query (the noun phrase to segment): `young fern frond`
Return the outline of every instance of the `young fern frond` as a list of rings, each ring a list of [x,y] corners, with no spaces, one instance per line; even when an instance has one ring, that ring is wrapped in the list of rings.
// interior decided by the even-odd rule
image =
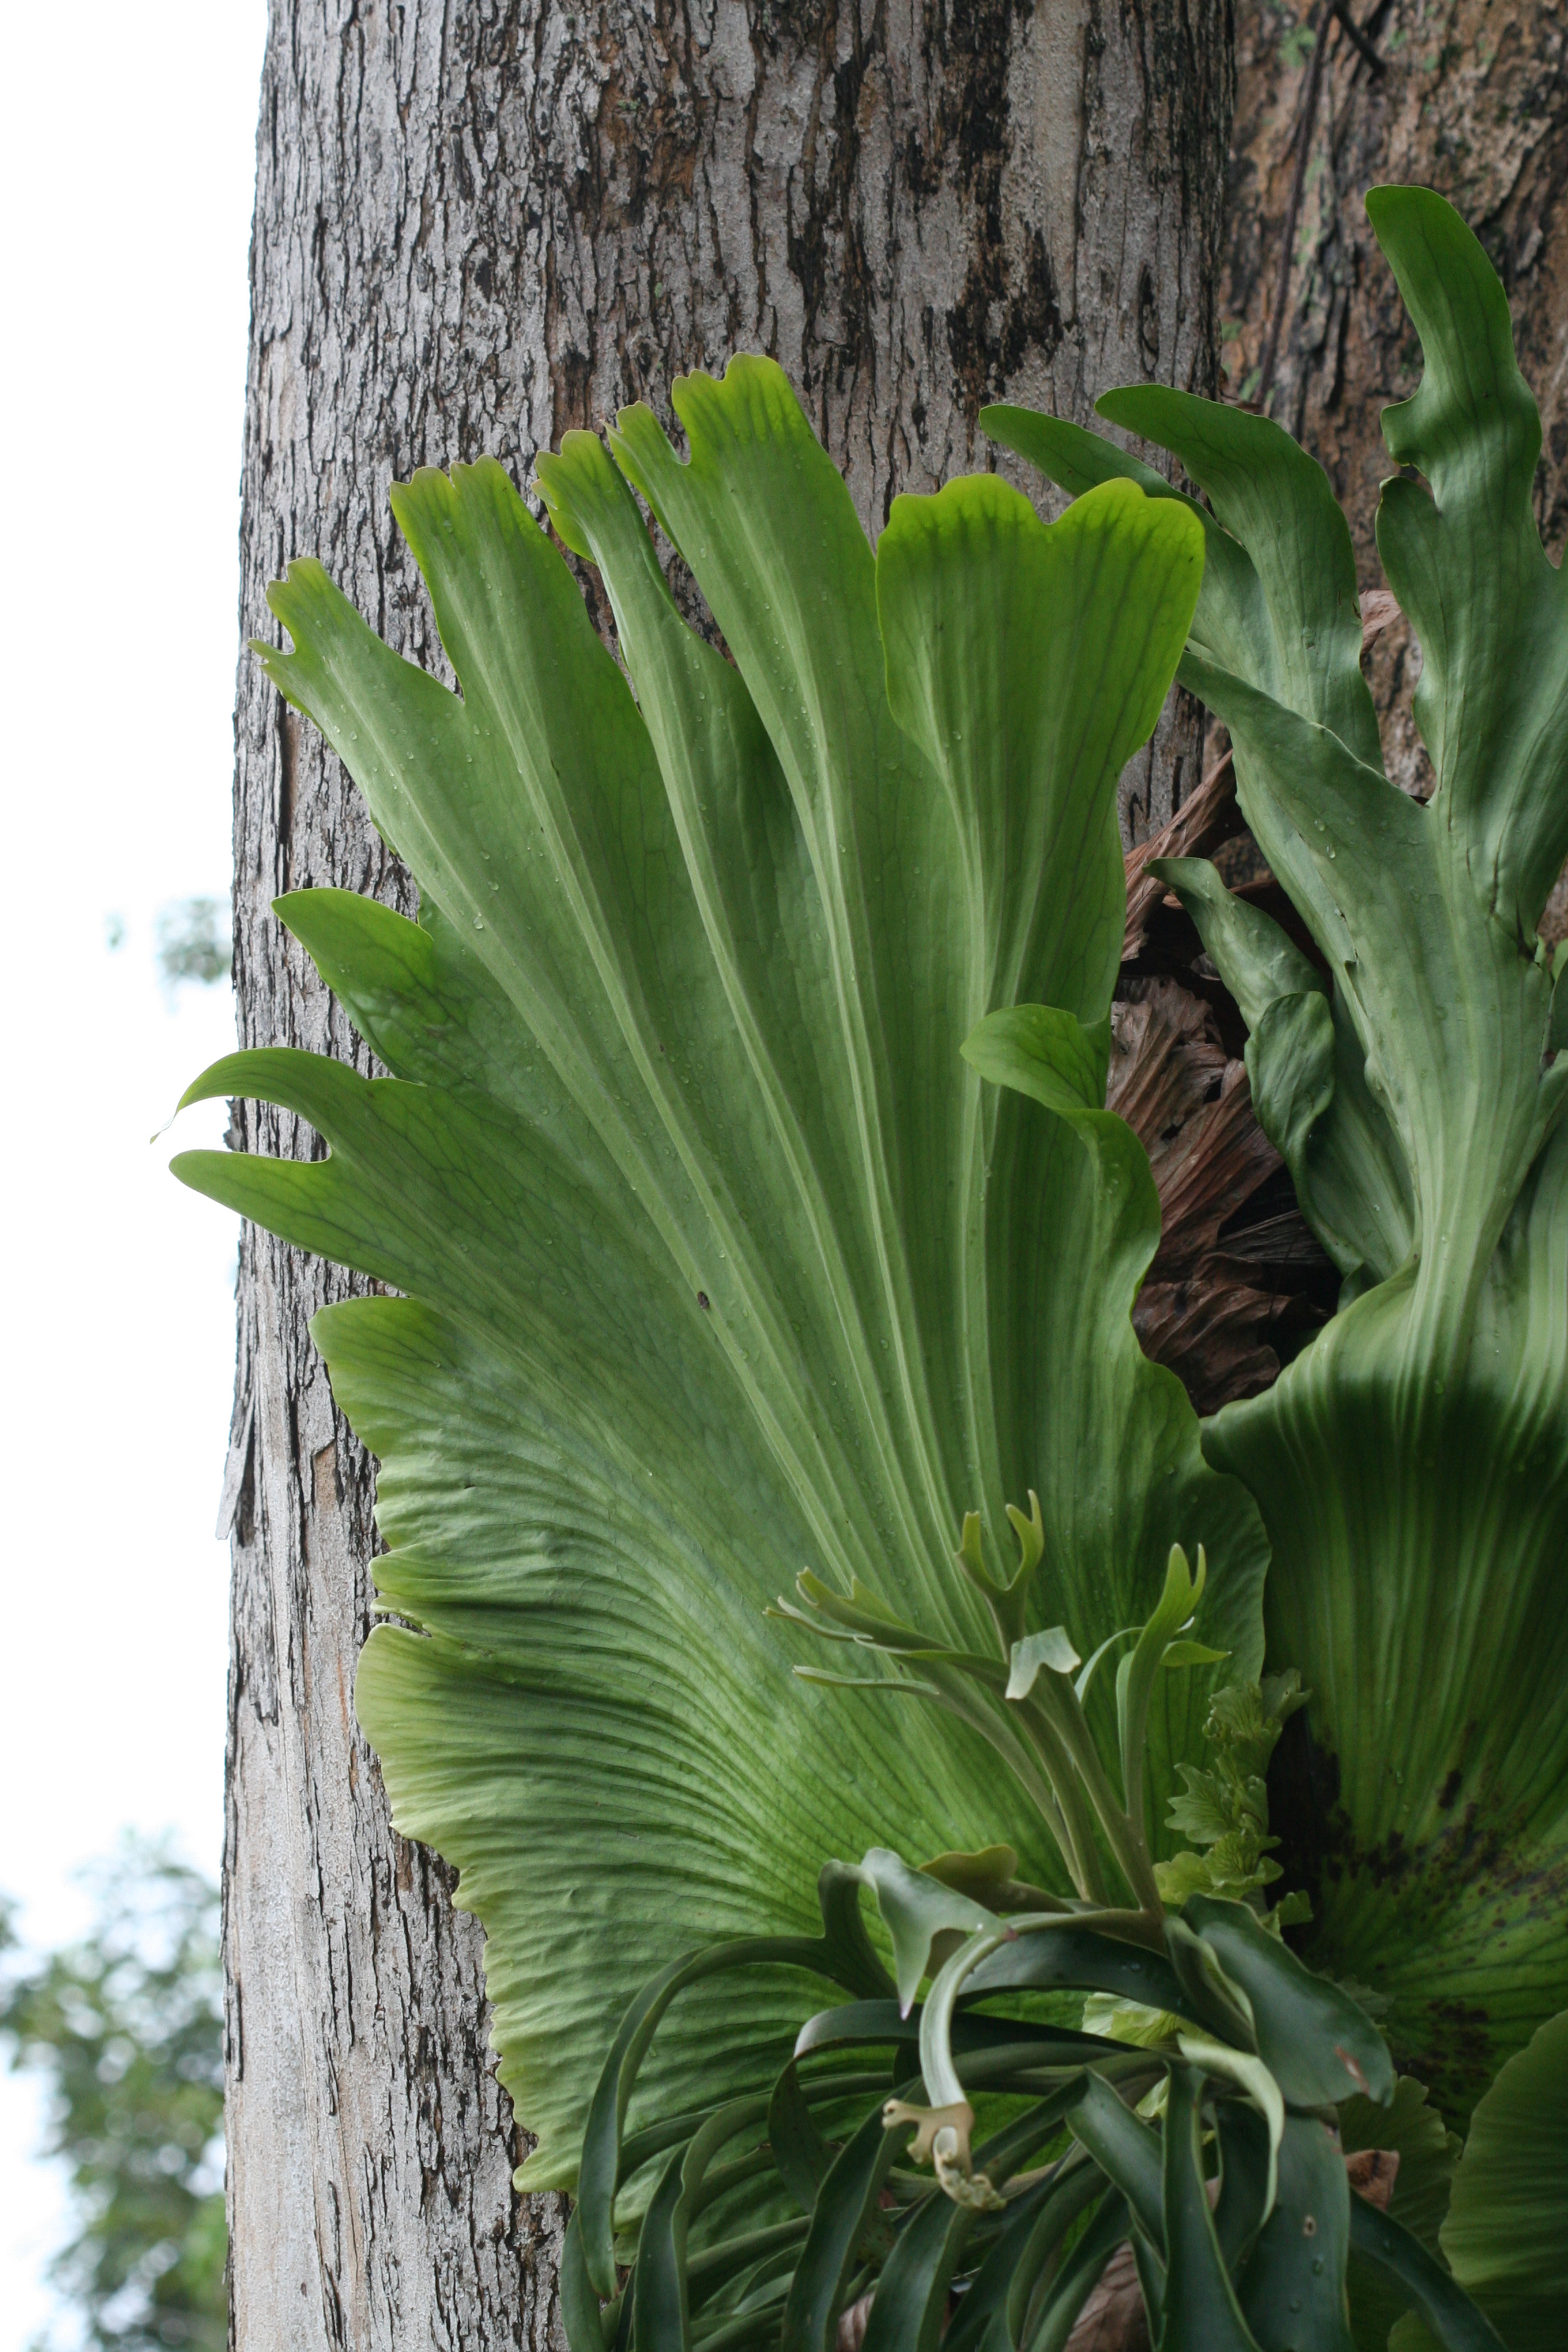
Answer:
[[[959,1715],[983,1733],[1042,1814],[1079,1899],[1104,1909],[1110,1903],[1105,1858],[1121,1877],[1126,1904],[1157,1927],[1163,1909],[1143,1808],[1143,1757],[1155,1680],[1162,1671],[1217,1666],[1226,1654],[1187,1640],[1206,1581],[1206,1560],[1200,1546],[1195,1577],[1179,1546],[1172,1547],[1160,1605],[1145,1627],[1126,1629],[1134,1643],[1119,1685],[1118,1761],[1112,1769],[1102,1759],[1077,1675],[1083,1661],[1061,1625],[1025,1633],[1045,1548],[1040,1500],[1031,1492],[1029,1516],[1009,1505],[1006,1516],[1019,1544],[1019,1565],[1005,1582],[987,1570],[979,1513],[966,1513],[954,1559],[963,1577],[985,1599],[994,1624],[1001,1658],[955,1651],[870,1604],[859,1591],[841,1597],[807,1571],[796,1580],[802,1608],[779,1601],[777,1612],[834,1641],[847,1641],[887,1657],[895,1669],[886,1680],[796,1667],[797,1675],[836,1685],[921,1696]]]

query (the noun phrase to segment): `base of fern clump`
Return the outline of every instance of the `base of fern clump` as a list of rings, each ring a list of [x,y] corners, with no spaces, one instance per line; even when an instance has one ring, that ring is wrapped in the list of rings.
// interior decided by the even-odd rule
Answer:
[[[570,2352],[837,2351],[841,2329],[872,2352],[1060,2352],[1109,2266],[1133,2264],[1152,2341],[1163,2347],[1349,2349],[1351,2257],[1454,2352],[1498,2352],[1500,2337],[1420,2241],[1353,2189],[1339,2126],[1342,2106],[1395,2103],[1394,2069],[1376,2029],[1344,1991],[1305,1969],[1247,1906],[1201,1895],[1132,1935],[1094,1924],[1089,1906],[1000,1916],[879,1850],[823,1874],[823,1938],[757,1938],[706,1949],[667,1970],[628,2011],[594,2102],[561,2277]],[[853,1996],[806,2021],[768,2093],[627,2123],[642,2058],[669,2006],[687,1985],[731,1969],[782,1963],[810,1966]],[[900,2000],[859,1917],[860,1886],[870,1885],[905,1984],[911,1967],[928,1979],[923,2002]],[[1084,2031],[1065,2021],[1095,1995],[1143,2042]],[[1370,2188],[1385,2181],[1395,2159],[1359,2160]]]
[[[1040,1505],[1008,1511],[1019,1559],[1008,1579],[991,1572],[978,1516],[965,1518],[954,1566],[987,1601],[998,1654],[956,1653],[856,1586],[846,1595],[808,1572],[779,1609],[888,1674],[836,1673],[840,1687],[914,1696],[981,1728],[1050,1828],[1073,1894],[1024,1881],[1012,1845],[942,1854],[918,1871],[885,1847],[822,1872],[820,1937],[755,1937],[707,1947],[668,1965],[628,2008],[593,2096],[561,2276],[571,2352],[1061,2352],[1110,2265],[1131,2266],[1152,2340],[1168,2352],[1351,2352],[1350,2264],[1418,2313],[1448,2352],[1497,2352],[1499,2338],[1419,2239],[1352,2194],[1339,2115],[1396,2106],[1403,2093],[1380,2032],[1348,1990],[1308,1971],[1280,1939],[1299,1899],[1276,1900],[1264,1772],[1284,1721],[1305,1702],[1295,1674],[1222,1688],[1210,1705],[1207,1767],[1184,1765],[1166,1825],[1195,1848],[1156,1861],[1145,1805],[1147,1726],[1157,1686],[1221,1655],[1193,1637],[1207,1572],[1175,1546],[1153,1614],[1102,1641],[1086,1664],[1063,1625],[1026,1633],[1026,1607],[1044,1559]],[[705,2061],[723,2096],[678,2084],[679,2113],[637,2097],[642,2064],[679,1995],[739,1969],[805,1969],[848,1997],[806,2019],[771,2079],[737,2096],[717,2047]],[[1102,1665],[1114,1676],[1114,1754],[1102,1751],[1092,1727]],[[881,1938],[861,1914],[864,1889],[874,1895]]]

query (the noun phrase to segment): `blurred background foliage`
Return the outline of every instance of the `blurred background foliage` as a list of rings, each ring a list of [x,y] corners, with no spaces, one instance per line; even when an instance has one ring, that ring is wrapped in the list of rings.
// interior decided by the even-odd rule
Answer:
[[[50,2092],[48,2132],[40,2155],[64,2160],[72,2190],[75,2231],[53,2257],[48,2273],[79,2345],[121,2352],[221,2352],[226,2342],[226,2232],[222,2144],[222,1988],[217,1889],[161,1843],[127,1835],[111,1858],[83,1874],[92,1899],[91,1923],[80,1940],[54,1951],[29,1951],[17,1937],[12,1904],[0,1896],[0,2036],[12,2067],[41,2073]],[[34,2352],[49,2352],[57,2337],[35,2343]]]
[[[228,899],[202,896],[184,899],[162,908],[156,920],[156,953],[160,974],[166,986],[191,980],[206,985],[229,979],[233,961]]]

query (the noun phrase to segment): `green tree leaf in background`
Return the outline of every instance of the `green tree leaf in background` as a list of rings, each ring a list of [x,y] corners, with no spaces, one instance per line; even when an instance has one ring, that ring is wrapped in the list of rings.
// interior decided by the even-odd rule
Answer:
[[[156,956],[161,977],[169,987],[189,981],[208,986],[231,976],[233,956],[228,904],[210,897],[196,897],[161,908],[156,921]]]
[[[570,2183],[593,2079],[626,2002],[685,1949],[727,1935],[814,1932],[810,1895],[824,1856],[1013,1847],[1028,1883],[1066,1887],[1050,1820],[1020,1800],[972,1723],[910,1710],[889,1666],[853,1696],[790,1675],[819,1654],[800,1626],[763,1613],[804,1571],[968,1656],[998,1638],[952,1556],[967,1512],[1005,1534],[1004,1507],[1037,1489],[1043,1513],[1030,1626],[1069,1623],[1090,1648],[1154,1608],[1173,1542],[1207,1550],[1204,1636],[1227,1657],[1158,1675],[1145,1696],[1155,1825],[1218,1681],[1258,1672],[1264,1541],[1251,1499],[1205,1464],[1179,1382],[1142,1358],[1127,1318],[1159,1233],[1148,1164],[1128,1131],[1079,1097],[1034,1103],[983,1087],[959,1049],[987,1013],[1029,997],[1091,1039],[1109,1015],[1125,898],[1114,787],[1157,717],[1197,595],[1203,535],[1185,508],[1113,483],[1047,529],[1018,494],[986,478],[896,503],[875,556],[781,372],[746,359],[675,387],[690,457],[680,463],[647,409],[625,411],[609,446],[578,434],[539,469],[553,523],[607,587],[624,672],[597,639],[568,569],[494,464],[421,474],[393,500],[429,590],[458,695],[389,652],[311,562],[273,592],[295,650],[263,652],[270,675],[337,748],[422,891],[417,926],[338,891],[300,893],[279,907],[393,1076],[371,1083],[314,1056],[263,1051],[219,1063],[190,1096],[258,1095],[309,1119],[331,1151],[309,1164],[189,1153],[175,1172],[248,1215],[406,1294],[331,1308],[314,1325],[342,1409],[380,1461],[381,1606],[356,1694],[402,1828],[446,1854],[483,1924],[501,2072],[539,2144],[529,2183]],[[700,2017],[672,2011],[646,2072],[651,2105],[700,2055],[704,2084],[754,2090],[787,2060],[800,1984],[755,1970],[707,1985]],[[733,658],[728,662],[679,619],[634,489],[685,559]],[[1090,1696],[1113,1746],[1110,1676]]]
[[[1568,1122],[1552,964],[1534,929],[1568,849],[1568,582],[1544,553],[1530,503],[1541,422],[1515,363],[1506,297],[1479,245],[1449,205],[1427,190],[1376,189],[1367,207],[1422,342],[1426,372],[1415,397],[1384,413],[1386,441],[1406,474],[1384,485],[1377,534],[1384,568],[1426,656],[1415,708],[1436,779],[1425,807],[1388,782],[1364,680],[1351,536],[1321,469],[1271,421],[1150,385],[1106,394],[1100,413],[1173,453],[1205,495],[1205,575],[1180,674],[1231,729],[1241,810],[1314,942],[1310,959],[1194,860],[1163,867],[1246,1017],[1254,1100],[1344,1282],[1340,1312],[1266,1393],[1226,1407],[1205,1429],[1205,1454],[1256,1494],[1274,1548],[1266,1599],[1270,1655],[1313,1692],[1295,1774],[1277,1780],[1276,1826],[1316,1906],[1310,1958],[1390,1996],[1389,2037],[1458,2124],[1505,2059],[1568,1999]],[[987,427],[1077,495],[1121,476],[1172,500],[1176,495],[1106,440],[1050,419],[994,409]]]
[[[227,2341],[226,2243],[222,2185],[222,1989],[216,1889],[162,1849],[130,1842],[95,1874],[95,1918],[79,1943],[37,1957],[26,1955],[0,1912],[0,2033],[9,2041],[11,2065],[39,2072],[49,2085],[52,2105],[45,2153],[65,2159],[79,2219],[76,2233],[50,2263],[50,2277],[68,2310],[86,2324],[85,2342],[107,2352],[219,2352]]]

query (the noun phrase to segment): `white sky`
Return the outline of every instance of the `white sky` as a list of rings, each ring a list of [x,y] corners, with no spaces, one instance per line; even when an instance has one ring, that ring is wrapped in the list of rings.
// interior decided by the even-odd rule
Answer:
[[[13,6],[0,37],[9,123],[0,152],[0,305],[9,352],[0,374],[8,530],[0,595],[12,682],[0,759],[8,863],[5,929],[14,1010],[0,1130],[8,1317],[0,1382],[0,1484],[7,1520],[0,1571],[5,1662],[0,1721],[0,1886],[22,1900],[26,1934],[49,1940],[84,1924],[72,1870],[111,1848],[121,1826],[173,1830],[190,1858],[215,1871],[220,1852],[227,1551],[213,1539],[232,1382],[235,1222],[163,1172],[174,1148],[219,1139],[224,1112],[212,1106],[151,1147],[186,1080],[234,1041],[228,991],[187,987],[167,1001],[153,965],[153,916],[168,900],[228,891],[239,469],[247,304],[246,268],[266,0],[83,0],[72,12]],[[58,2182],[32,2161],[37,2111],[29,2087],[0,2075],[0,2352],[23,2352],[51,2307],[39,2273],[61,2214]],[[105,947],[110,915],[127,927],[119,953]]]

